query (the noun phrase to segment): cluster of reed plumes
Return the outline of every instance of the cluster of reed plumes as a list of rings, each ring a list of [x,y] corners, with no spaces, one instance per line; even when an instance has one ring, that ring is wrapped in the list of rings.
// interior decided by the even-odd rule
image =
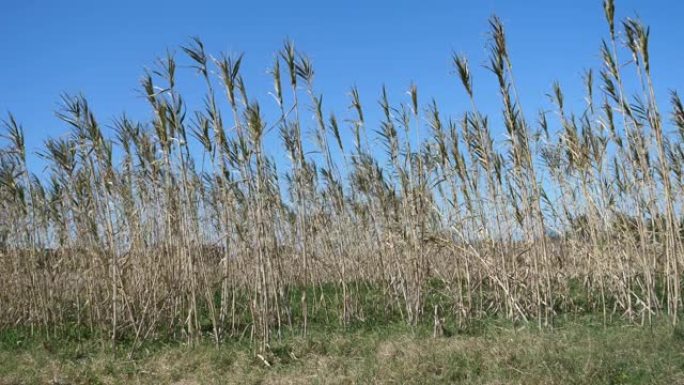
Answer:
[[[135,122],[124,116],[115,120],[112,138],[108,137],[84,97],[65,97],[58,117],[71,128],[70,135],[46,140],[40,155],[49,163],[49,178],[37,178],[28,169],[23,131],[13,117],[6,118],[0,172],[0,327],[28,327],[56,334],[69,328],[108,331],[114,339],[126,336],[140,340],[165,335],[222,340],[247,336],[264,344],[282,329],[306,333],[312,313],[331,310],[327,322],[347,325],[365,318],[363,295],[373,289],[383,300],[372,303],[412,324],[449,317],[459,323],[488,314],[547,325],[561,312],[594,312],[644,323],[661,314],[676,322],[682,304],[680,275],[684,265],[681,205],[684,194],[684,107],[675,92],[671,96],[672,117],[659,114],[651,79],[648,48],[649,30],[634,19],[615,25],[613,2],[604,2],[609,37],[600,48],[603,61],[596,86],[592,70],[583,79],[587,100],[580,113],[569,112],[559,85],[552,86],[554,109],[530,120],[522,113],[502,23],[492,17],[488,68],[498,81],[503,119],[492,119],[479,112],[468,60],[455,54],[452,63],[471,103],[457,119],[443,117],[434,101],[424,105],[415,86],[410,86],[406,102],[393,106],[383,89],[379,102],[383,117],[378,126],[368,127],[357,89],[350,90],[351,105],[344,120],[324,112],[323,98],[315,92],[313,64],[288,41],[277,55],[271,70],[274,98],[280,112],[268,126],[255,98],[249,97],[240,70],[242,56],[209,57],[199,39],[181,48],[206,86],[204,109],[190,112],[176,87],[176,60],[170,54],[142,79],[142,89],[154,115],[149,122]],[[290,162],[282,165],[264,151],[264,135],[277,130]],[[496,145],[491,130],[503,122],[505,140]],[[627,76],[638,85],[635,92],[625,85]],[[427,301],[428,293],[439,293],[440,302]],[[665,124],[679,131],[667,135]]]

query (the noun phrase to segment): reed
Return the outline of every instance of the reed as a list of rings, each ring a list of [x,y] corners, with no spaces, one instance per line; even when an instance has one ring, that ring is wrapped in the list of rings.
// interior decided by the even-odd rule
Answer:
[[[409,85],[406,98],[395,103],[384,87],[379,96],[380,123],[367,123],[358,89],[351,88],[349,110],[334,116],[316,89],[313,63],[288,40],[276,54],[271,70],[276,116],[264,117],[259,100],[249,95],[241,71],[243,55],[210,56],[199,38],[180,48],[206,90],[203,108],[191,112],[176,86],[177,58],[168,53],[144,76],[140,86],[151,111],[148,121],[136,122],[124,115],[114,120],[112,135],[107,134],[85,97],[64,95],[58,115],[69,134],[47,140],[38,155],[49,163],[49,176],[40,179],[28,169],[24,130],[12,114],[4,120],[0,163],[0,328],[26,327],[54,338],[70,331],[106,332],[113,341],[130,338],[138,342],[163,336],[195,342],[208,337],[217,344],[230,339],[251,338],[262,352],[282,333],[307,333],[313,318],[345,327],[365,320],[368,313],[396,314],[409,325],[434,322],[436,335],[446,316],[461,325],[489,315],[547,326],[560,314],[602,313],[604,323],[617,316],[644,325],[662,316],[677,324],[682,307],[684,160],[684,107],[676,92],[671,96],[671,119],[661,114],[651,76],[648,28],[633,18],[616,24],[614,2],[604,1],[608,37],[601,46],[599,68],[589,69],[578,83],[585,91],[586,104],[575,111],[566,103],[561,85],[554,83],[549,94],[552,108],[532,119],[523,112],[505,31],[499,18],[490,18],[487,75],[496,78],[498,90],[482,90],[464,55],[453,55],[454,69],[468,100],[457,117],[444,116],[435,100],[424,99],[417,85]],[[502,116],[487,116],[476,102],[478,92],[499,91]],[[264,149],[264,138],[277,134],[291,162],[280,164]],[[634,91],[626,86],[628,76],[639,85]],[[366,298],[369,289],[377,293],[373,300]]]

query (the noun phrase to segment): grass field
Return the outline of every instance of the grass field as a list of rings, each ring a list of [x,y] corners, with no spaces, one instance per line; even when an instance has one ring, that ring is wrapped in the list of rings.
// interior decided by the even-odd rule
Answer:
[[[563,321],[552,329],[513,325],[506,321],[485,320],[474,323],[459,331],[450,331],[443,337],[433,338],[433,329],[425,325],[413,329],[401,324],[362,326],[346,331],[312,328],[308,337],[286,336],[272,341],[268,354],[259,355],[248,342],[225,343],[219,346],[203,343],[193,346],[172,342],[146,342],[135,350],[123,343],[112,349],[109,341],[97,339],[44,342],[42,338],[23,338],[15,333],[3,333],[0,354],[0,384],[328,384],[372,383],[377,384],[511,384],[684,384],[684,331],[659,322],[651,328],[618,323],[606,326],[589,318]]]

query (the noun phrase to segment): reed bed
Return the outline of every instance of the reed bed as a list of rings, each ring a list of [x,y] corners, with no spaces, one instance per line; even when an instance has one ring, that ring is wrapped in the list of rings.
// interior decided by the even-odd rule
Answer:
[[[412,84],[405,100],[394,104],[384,88],[380,94],[381,123],[367,123],[358,89],[350,89],[350,107],[340,119],[329,112],[315,88],[313,63],[288,41],[277,54],[270,72],[278,115],[265,118],[257,99],[249,96],[241,71],[242,55],[209,55],[199,38],[182,47],[183,63],[192,63],[193,71],[183,72],[207,86],[202,109],[190,111],[176,86],[177,58],[167,54],[142,78],[141,87],[151,112],[149,120],[140,122],[118,116],[109,135],[83,96],[64,96],[58,117],[70,130],[68,135],[47,139],[38,155],[49,163],[49,177],[39,178],[28,169],[24,131],[13,115],[5,118],[0,175],[0,328],[22,327],[56,337],[73,330],[141,341],[160,337],[221,342],[235,338],[250,338],[262,349],[283,332],[306,334],[314,314],[328,314],[325,322],[345,327],[364,320],[371,311],[394,315],[410,325],[429,321],[438,335],[445,321],[463,325],[487,315],[547,326],[559,315],[593,312],[646,325],[661,316],[676,324],[682,305],[684,162],[684,105],[673,91],[668,112],[661,115],[650,76],[649,29],[636,19],[615,22],[613,0],[604,1],[607,26],[599,68],[588,71],[582,80],[586,104],[571,112],[557,83],[550,90],[553,108],[532,118],[523,114],[503,25],[497,17],[490,18],[487,73],[497,80],[498,90],[479,90],[466,57],[453,55],[455,78],[470,101],[459,116],[445,117],[435,102],[424,100]],[[500,95],[502,116],[487,116],[478,108],[476,94],[495,91]],[[278,135],[290,162],[278,163],[264,149],[265,135]],[[366,301],[369,291],[379,300]]]

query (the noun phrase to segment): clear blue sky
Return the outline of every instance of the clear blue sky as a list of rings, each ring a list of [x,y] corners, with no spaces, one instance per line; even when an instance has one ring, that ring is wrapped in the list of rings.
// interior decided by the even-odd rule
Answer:
[[[516,79],[527,112],[550,106],[545,96],[556,79],[565,89],[568,102],[580,104],[582,96],[578,81],[585,67],[598,68],[600,39],[607,34],[600,0],[551,1],[399,1],[213,1],[57,1],[5,0],[0,9],[0,113],[13,112],[26,128],[29,150],[38,150],[46,137],[62,135],[67,128],[53,116],[62,92],[84,93],[105,126],[124,111],[139,120],[151,117],[147,105],[138,92],[138,82],[145,68],[168,49],[176,51],[180,65],[189,63],[177,47],[196,35],[204,40],[210,53],[245,52],[243,71],[250,95],[269,107],[272,81],[266,72],[286,36],[293,39],[298,47],[312,58],[316,72],[316,89],[323,94],[327,109],[345,117],[348,100],[346,96],[349,86],[357,84],[371,119],[378,109],[376,101],[383,83],[387,84],[393,102],[401,101],[412,80],[418,85],[422,105],[435,96],[445,115],[460,115],[468,106],[449,62],[452,50],[470,57],[478,101],[498,118],[499,106],[492,75],[481,67],[486,58],[485,46],[489,16],[495,13],[505,22]],[[638,16],[651,27],[652,68],[663,111],[667,111],[667,93],[671,88],[684,92],[682,73],[684,30],[679,27],[684,3],[677,1],[653,1],[617,0],[617,17]],[[180,71],[180,88],[192,107],[201,104],[202,84],[190,68]],[[495,119],[497,138],[501,139],[500,119]],[[38,169],[41,161],[32,160]]]

